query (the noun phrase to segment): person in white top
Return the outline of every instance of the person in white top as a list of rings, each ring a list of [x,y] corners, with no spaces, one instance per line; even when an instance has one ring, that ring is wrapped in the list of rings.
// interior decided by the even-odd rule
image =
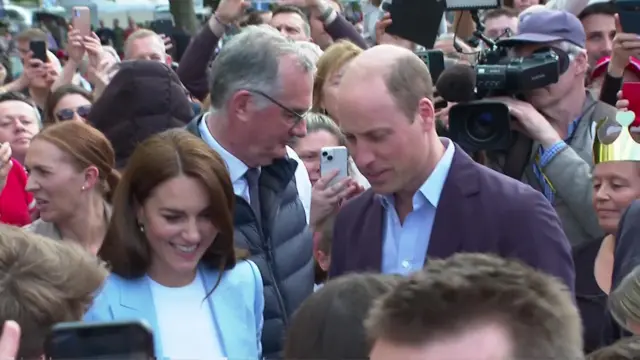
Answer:
[[[235,198],[228,171],[222,158],[197,137],[180,128],[155,135],[139,145],[130,158],[121,183],[116,191],[111,222],[98,256],[110,265],[112,272],[100,293],[85,316],[85,321],[144,320],[154,329],[155,356],[159,359],[200,359],[205,360],[228,359],[261,359],[261,337],[264,305],[263,286],[259,270],[253,262],[241,259],[247,252],[234,249],[233,213]]]

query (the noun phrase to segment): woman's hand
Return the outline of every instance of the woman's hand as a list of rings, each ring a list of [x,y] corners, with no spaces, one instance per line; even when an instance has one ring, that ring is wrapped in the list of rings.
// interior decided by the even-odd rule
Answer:
[[[97,68],[102,60],[104,56],[104,51],[102,46],[98,37],[94,32],[90,34],[92,35],[83,37],[83,45],[86,50],[88,56],[89,64],[88,62],[89,67]]]
[[[118,64],[115,59],[111,56],[104,56],[100,62],[97,67],[89,66],[88,71],[88,79],[94,87],[94,97],[97,99],[102,93],[107,86],[117,70],[113,68]]]
[[[85,52],[83,37],[79,30],[71,29],[68,34],[67,45],[67,52],[70,60],[78,64],[81,62],[84,56]]]
[[[618,100],[616,103],[616,108],[619,110],[623,111],[627,111],[627,109],[629,105],[629,101],[623,98],[622,95],[622,91],[618,91],[617,96]]]
[[[330,186],[329,184],[338,174],[337,170],[330,174],[322,177],[314,184],[312,191],[311,206],[310,223],[311,227],[315,227],[322,223],[327,217],[337,210],[343,201],[348,199],[361,192],[362,188],[355,183],[353,179],[347,178],[341,180]]]

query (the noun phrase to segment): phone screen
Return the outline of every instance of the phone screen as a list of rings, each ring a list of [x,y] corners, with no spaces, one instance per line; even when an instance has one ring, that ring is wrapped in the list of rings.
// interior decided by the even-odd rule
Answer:
[[[628,110],[632,111],[637,115],[635,116],[640,116],[640,82],[627,82],[623,84],[622,91],[622,97],[629,101],[629,105]]]
[[[64,323],[54,326],[45,343],[45,354],[48,359],[83,360],[148,360],[154,357],[153,335],[150,329],[142,323],[135,322],[85,323],[80,322],[76,323]]]

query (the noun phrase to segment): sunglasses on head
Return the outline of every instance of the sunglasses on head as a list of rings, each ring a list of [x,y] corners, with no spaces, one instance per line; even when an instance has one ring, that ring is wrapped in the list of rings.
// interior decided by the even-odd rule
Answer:
[[[62,109],[55,114],[59,121],[65,121],[73,119],[74,115],[77,113],[81,118],[86,119],[91,109],[91,105],[85,105],[79,107],[75,109],[68,108]]]

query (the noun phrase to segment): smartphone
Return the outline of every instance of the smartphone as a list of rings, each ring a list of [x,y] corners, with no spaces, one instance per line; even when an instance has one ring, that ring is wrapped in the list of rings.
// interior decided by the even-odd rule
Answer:
[[[640,116],[640,82],[625,82],[622,87],[622,98],[628,100],[629,102],[628,110],[632,111],[637,115],[635,116]]]
[[[150,29],[156,33],[157,34],[163,34],[169,37],[171,37],[173,34],[174,27],[173,22],[171,19],[158,19],[160,20],[155,20],[151,21],[150,25]]]
[[[424,51],[419,51],[415,54],[428,66],[432,79],[433,84],[435,84],[445,68],[444,53],[440,50],[428,50]]]
[[[149,360],[155,357],[152,329],[142,321],[126,321],[124,322],[107,322],[95,323],[77,322],[59,323],[52,328],[45,341],[45,358],[55,360],[59,359],[72,360]]]
[[[82,36],[91,36],[91,15],[89,7],[80,6],[78,7],[72,7],[72,25],[74,29],[79,31]]]
[[[640,34],[640,0],[616,0],[615,3],[616,11],[618,14],[622,28],[625,33],[631,33]]]
[[[380,5],[380,9],[384,12],[389,12],[393,21],[392,23],[385,31],[391,35],[395,35],[423,46],[428,49],[432,49],[436,40],[445,9],[445,1],[427,0],[386,0]]]
[[[37,40],[35,41],[31,41],[30,44],[30,51],[33,53],[32,58],[41,60],[43,62],[48,62],[47,50],[47,46],[45,41]]]
[[[321,150],[320,169],[322,177],[336,170],[338,171],[338,173],[327,186],[331,186],[340,181],[348,177],[348,157],[349,157],[347,148],[343,146],[338,146],[334,147],[323,147]]]

